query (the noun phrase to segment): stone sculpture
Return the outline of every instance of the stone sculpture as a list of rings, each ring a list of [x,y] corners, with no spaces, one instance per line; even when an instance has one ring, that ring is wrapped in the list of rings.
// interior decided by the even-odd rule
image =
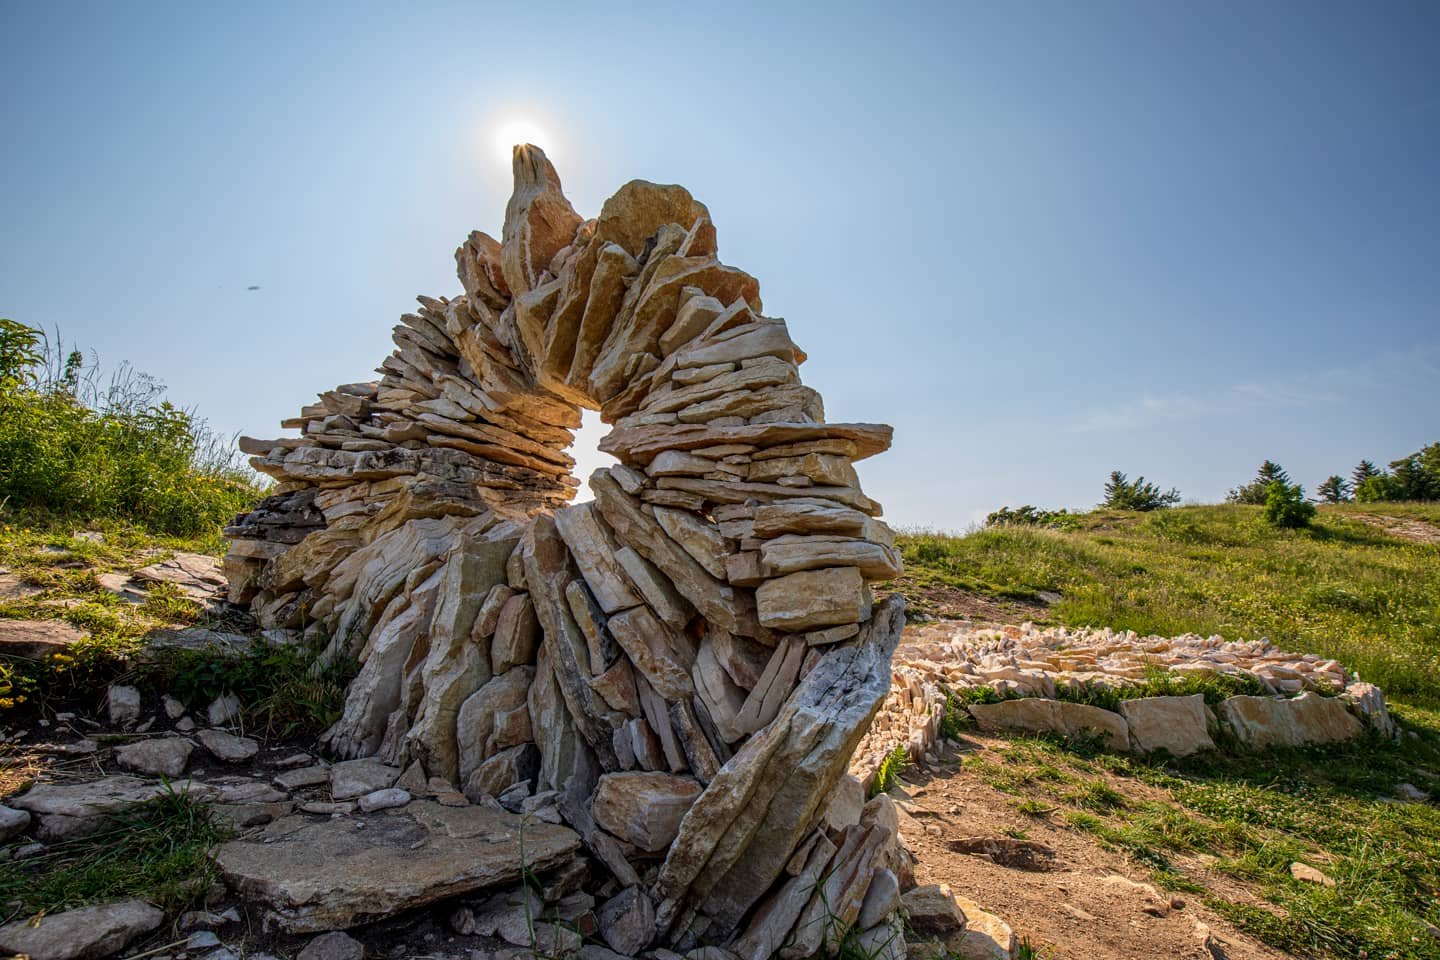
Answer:
[[[726,943],[745,958],[811,955],[858,919],[872,876],[902,874],[894,811],[883,796],[867,805],[846,766],[890,687],[890,662],[904,618],[898,597],[874,605],[866,583],[897,576],[901,562],[878,505],[862,493],[853,463],[889,447],[889,426],[825,423],[820,395],[800,382],[801,352],[782,320],[763,316],[757,280],[717,259],[716,232],[706,208],[681,187],[630,181],[589,221],[574,212],[546,155],[529,145],[514,149],[515,186],[500,241],[477,231],[455,253],[463,296],[419,299],[419,311],[404,316],[377,382],[340,385],[288,422],[299,438],[240,441],[255,467],[277,480],[273,494],[226,530],[231,601],[248,604],[263,626],[309,630],[325,639],[325,658],[353,657],[360,663],[341,718],[323,737],[337,758],[374,757],[458,784],[473,801],[513,791],[552,793],[560,813],[623,892],[626,918],[648,918],[623,951]],[[614,427],[600,445],[620,463],[589,478],[595,501],[567,507],[578,485],[567,452],[583,406]],[[888,900],[865,911],[880,937],[893,927]]]

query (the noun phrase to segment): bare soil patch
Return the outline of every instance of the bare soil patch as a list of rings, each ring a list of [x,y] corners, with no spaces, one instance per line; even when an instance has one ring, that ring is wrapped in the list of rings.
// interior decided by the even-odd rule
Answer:
[[[903,577],[893,584],[906,599],[908,617],[913,621],[923,618],[962,621],[974,624],[1020,624],[1026,622],[1043,623],[1049,621],[1049,607],[1045,602],[996,597],[958,588],[936,584],[924,584]]]
[[[942,764],[928,773],[913,769],[904,775],[896,796],[903,794],[902,834],[917,857],[916,874],[919,883],[945,883],[1002,918],[1042,956],[1080,960],[1153,960],[1158,957],[1246,960],[1287,956],[1246,936],[1191,895],[1174,893],[1152,886],[1147,869],[1119,853],[1102,849],[1090,836],[1045,818],[1018,815],[1012,798],[958,767],[965,754],[1004,747],[1003,738],[969,735],[959,749],[948,744],[942,751]],[[995,849],[1043,847],[1054,853],[1042,870],[1009,864],[1008,856],[996,856],[974,838],[995,838]],[[1224,888],[1227,897],[1248,899],[1246,892],[1233,882],[1214,874],[1215,889]],[[1203,871],[1202,862],[1187,865]]]

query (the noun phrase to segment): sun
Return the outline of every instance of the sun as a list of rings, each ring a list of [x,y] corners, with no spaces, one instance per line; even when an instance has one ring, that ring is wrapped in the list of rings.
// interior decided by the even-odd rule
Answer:
[[[529,118],[511,118],[496,125],[493,141],[497,154],[507,166],[511,163],[512,150],[515,145],[529,143],[540,147],[548,153],[552,152],[554,144],[548,133],[540,124]]]

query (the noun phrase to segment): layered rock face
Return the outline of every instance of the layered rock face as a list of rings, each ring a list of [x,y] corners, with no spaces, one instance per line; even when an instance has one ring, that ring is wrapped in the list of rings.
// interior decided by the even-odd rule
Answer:
[[[899,854],[884,810],[830,810],[852,754],[890,687],[890,659],[904,619],[899,599],[874,605],[866,584],[897,575],[900,560],[877,504],[862,493],[853,463],[889,447],[889,426],[825,423],[820,396],[799,381],[804,356],[780,319],[763,316],[757,280],[719,261],[709,211],[681,187],[628,182],[588,221],[571,209],[552,165],[535,146],[514,153],[515,184],[500,241],[477,231],[456,252],[462,296],[420,299],[417,312],[403,316],[377,382],[340,385],[286,423],[300,438],[241,442],[256,468],[276,478],[275,493],[228,528],[231,601],[249,604],[264,626],[318,631],[328,642],[324,657],[353,656],[361,663],[341,718],[323,739],[338,758],[374,757],[451,781],[474,801],[515,791],[549,793],[601,869],[625,892],[627,917],[653,917],[625,948],[741,943],[754,958],[791,939],[813,954],[834,936],[832,913],[815,897],[839,895],[856,920],[871,879]],[[620,463],[589,478],[595,501],[567,507],[578,485],[567,452],[583,406],[614,427],[600,445]],[[844,876],[841,891],[815,890],[819,876]]]

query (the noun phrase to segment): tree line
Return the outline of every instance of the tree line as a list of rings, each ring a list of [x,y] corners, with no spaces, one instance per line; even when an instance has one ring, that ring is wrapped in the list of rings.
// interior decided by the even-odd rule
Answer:
[[[1337,474],[1327,478],[1315,488],[1319,503],[1432,501],[1440,500],[1440,442],[1434,442],[1407,456],[1390,462],[1387,470],[1381,470],[1369,459],[1361,460],[1348,479]],[[1314,503],[1281,465],[1268,459],[1263,462],[1254,479],[1227,492],[1226,502],[1262,506],[1265,519],[1276,526],[1293,528],[1306,526],[1316,513]],[[1182,498],[1177,488],[1165,490],[1141,476],[1133,480],[1119,470],[1112,472],[1104,487],[1101,508],[1147,512],[1176,506]],[[1070,526],[1077,517],[1065,510],[1046,510],[1027,505],[1017,508],[1005,507],[986,516],[986,526],[1015,525]]]

